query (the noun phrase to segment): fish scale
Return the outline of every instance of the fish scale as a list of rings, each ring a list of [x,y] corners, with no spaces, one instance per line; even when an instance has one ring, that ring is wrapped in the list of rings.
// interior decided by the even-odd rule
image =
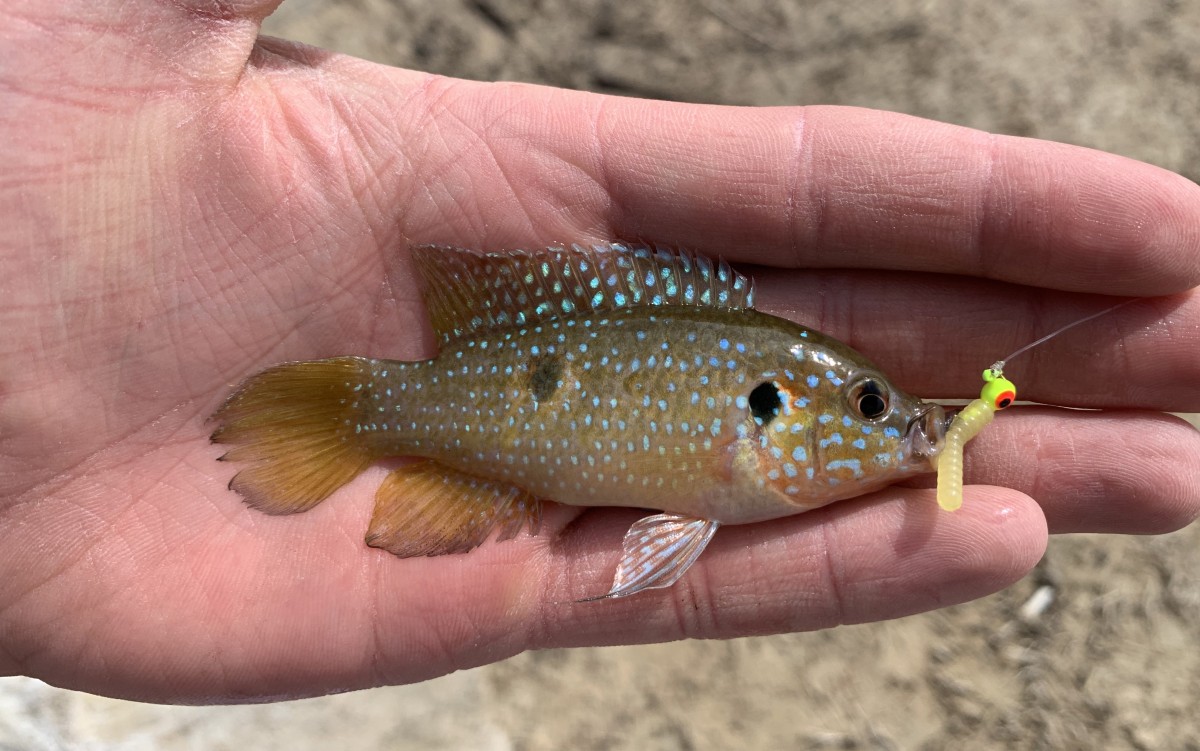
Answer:
[[[416,249],[413,256],[427,283],[426,300],[443,348],[433,360],[412,363],[353,357],[279,365],[247,380],[218,411],[215,441],[233,446],[224,458],[249,464],[230,483],[251,505],[274,514],[309,509],[379,457],[408,455],[425,461],[395,470],[378,492],[368,541],[403,556],[470,550],[497,528],[510,537],[524,520],[534,530],[542,498],[579,506],[636,506],[664,511],[626,537],[638,566],[620,570],[609,597],[671,584],[691,564],[718,526],[777,518],[848,498],[927,469],[941,442],[941,411],[896,390],[861,354],[815,331],[752,309],[753,285],[723,263],[656,248],[616,245],[480,254],[445,248]]]

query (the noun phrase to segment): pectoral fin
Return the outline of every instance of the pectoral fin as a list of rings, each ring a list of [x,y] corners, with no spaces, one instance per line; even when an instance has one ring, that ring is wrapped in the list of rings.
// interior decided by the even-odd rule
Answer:
[[[580,602],[629,596],[644,590],[669,587],[683,575],[705,548],[719,527],[719,522],[670,513],[662,513],[642,519],[635,523],[626,534],[623,543],[623,553],[610,591],[603,595],[585,599]]]
[[[377,491],[375,508],[366,539],[368,545],[386,550],[400,557],[427,556],[466,552],[480,545],[497,529],[497,542],[514,538],[525,524],[535,534],[540,523],[540,502],[526,491],[510,484],[478,478],[431,461],[423,461],[402,467],[389,474]]]

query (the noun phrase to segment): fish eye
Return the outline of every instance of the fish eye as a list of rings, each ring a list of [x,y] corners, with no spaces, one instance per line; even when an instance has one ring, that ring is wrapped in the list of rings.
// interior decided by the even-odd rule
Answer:
[[[779,414],[783,402],[778,388],[775,383],[768,381],[760,384],[751,391],[748,397],[748,403],[751,414],[759,424],[766,425]]]
[[[876,420],[887,414],[890,407],[890,396],[888,388],[880,380],[867,376],[859,379],[852,383],[846,394],[850,405],[858,415],[867,420]]]

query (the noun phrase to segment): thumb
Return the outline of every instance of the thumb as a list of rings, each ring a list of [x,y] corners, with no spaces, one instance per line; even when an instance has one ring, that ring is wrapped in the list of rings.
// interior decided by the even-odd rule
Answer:
[[[277,8],[281,0],[136,0],[129,2],[76,0],[48,3],[37,0],[16,0],[0,17],[0,81],[22,82],[18,90],[59,92],[85,103],[97,103],[115,93],[134,93],[143,97],[148,87],[167,88],[184,81],[204,87],[235,82],[253,49],[262,20]]]

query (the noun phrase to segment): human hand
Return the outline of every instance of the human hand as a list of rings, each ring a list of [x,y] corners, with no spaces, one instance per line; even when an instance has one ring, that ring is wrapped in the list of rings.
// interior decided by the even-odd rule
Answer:
[[[388,68],[256,36],[274,2],[68,3],[14,2],[0,20],[0,148],[5,166],[0,201],[0,670],[98,693],[158,701],[223,701],[306,695],[431,677],[535,648],[771,633],[888,618],[964,601],[1008,585],[1038,561],[1049,531],[1166,532],[1200,513],[1197,473],[1200,437],[1182,422],[1144,410],[1200,410],[1196,333],[1200,307],[1200,188],[1152,166],[1079,148],[988,134],[892,114],[841,108],[734,109],[621,99],[514,84],[478,84]],[[234,468],[217,463],[205,419],[239,379],[275,362],[347,353],[421,360],[435,351],[405,247],[430,242],[493,249],[635,237],[774,268],[757,270],[759,307],[818,327],[867,353],[907,391],[930,397],[971,397],[983,367],[1021,344],[1110,302],[1093,295],[1174,295],[1132,304],[1009,365],[1025,398],[1119,412],[1010,409],[971,446],[965,508],[941,514],[929,489],[898,487],[774,523],[723,528],[699,562],[673,588],[591,605],[571,601],[606,591],[632,511],[552,508],[540,533],[459,556],[401,560],[363,545],[377,469],[306,515],[272,518],[250,511],[225,487]]]

